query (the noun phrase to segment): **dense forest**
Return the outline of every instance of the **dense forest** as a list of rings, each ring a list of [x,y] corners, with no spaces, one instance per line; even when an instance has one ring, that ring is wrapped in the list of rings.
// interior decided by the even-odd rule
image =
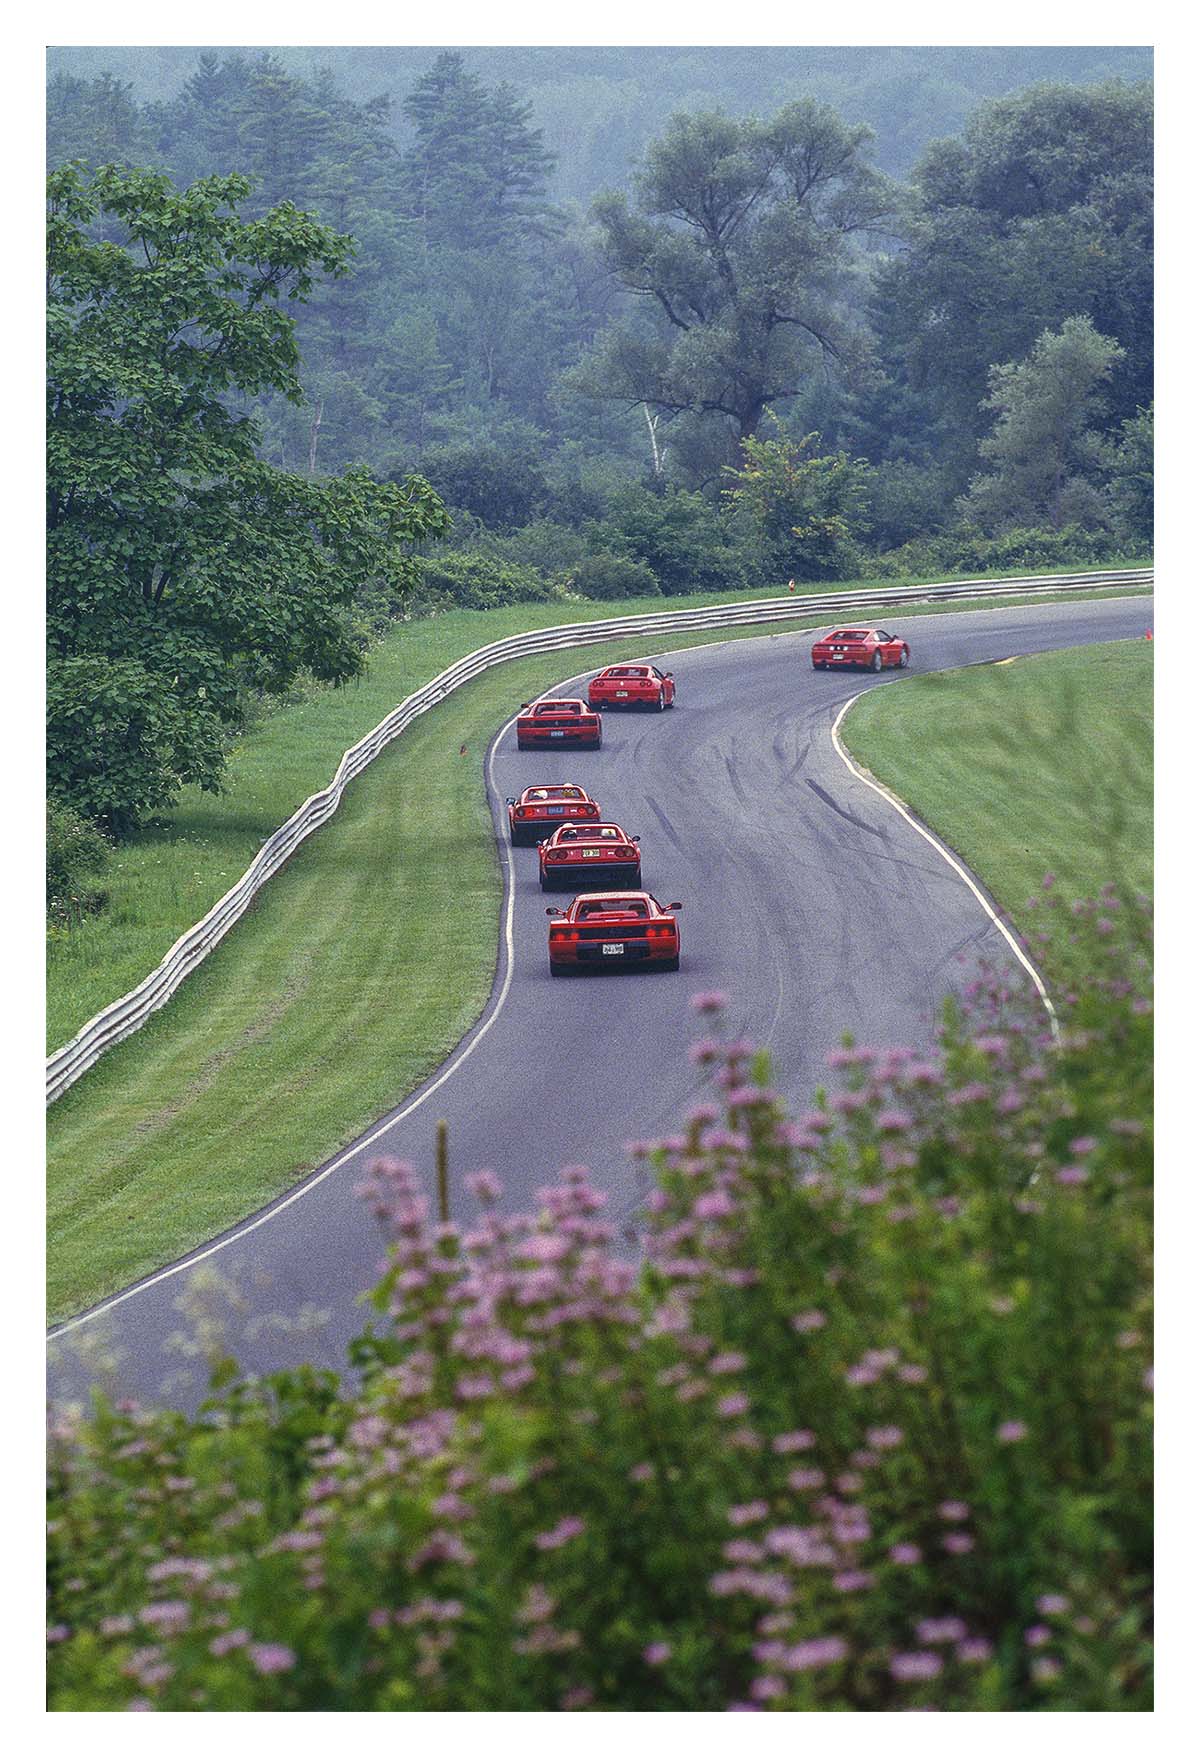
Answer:
[[[54,50],[47,106],[51,187],[51,790],[119,833],[191,780],[218,786],[223,744],[251,693],[282,691],[302,672],[335,682],[352,675],[369,640],[399,614],[576,594],[616,597],[807,580],[1096,561],[1147,550],[1152,536],[1152,102],[1148,51],[1132,49],[202,50]],[[95,729],[121,722],[121,762],[102,760]]]

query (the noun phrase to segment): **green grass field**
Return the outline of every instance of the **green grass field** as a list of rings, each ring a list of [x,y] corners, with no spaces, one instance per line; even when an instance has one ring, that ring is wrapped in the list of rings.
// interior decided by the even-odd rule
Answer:
[[[1153,842],[1152,644],[1142,639],[911,678],[865,696],[846,716],[841,733],[847,749],[957,851],[1019,926],[1028,918],[1027,902],[1051,871],[1068,897],[1092,896],[1108,881],[1127,893],[1151,890]]]
[[[60,1318],[180,1254],[259,1206],[360,1133],[432,1071],[480,1014],[494,972],[501,883],[483,789],[482,762],[491,735],[514,706],[581,663],[598,666],[637,651],[628,641],[506,665],[469,685],[423,717],[348,790],[342,809],[262,892],[246,918],[143,1030],[104,1057],[48,1114],[49,1307]],[[184,802],[167,827],[131,848],[113,906],[126,913],[121,958],[79,955],[71,1005],[60,991],[58,1041],[106,1001],[138,980],[236,876],[265,836],[330,775],[342,750],[456,654],[532,623],[528,607],[438,619],[380,647],[367,683],[284,710],[243,742],[226,797]],[[730,638],[728,632],[671,637],[672,648]]]

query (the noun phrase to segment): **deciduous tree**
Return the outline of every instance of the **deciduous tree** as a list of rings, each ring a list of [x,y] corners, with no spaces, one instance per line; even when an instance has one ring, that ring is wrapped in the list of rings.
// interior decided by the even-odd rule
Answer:
[[[181,782],[218,787],[227,729],[237,725],[246,688],[280,693],[303,671],[336,684],[354,675],[363,664],[349,609],[356,584],[374,574],[401,578],[411,566],[407,544],[446,525],[442,504],[422,478],[381,485],[362,469],[324,483],[274,469],[258,457],[256,424],[238,402],[266,391],[299,399],[294,329],[281,304],[304,299],[318,274],[342,271],[348,241],[286,202],[253,221],[239,216],[250,185],[241,177],[206,179],[179,193],[163,174],[106,167],[87,180],[71,167],[51,175],[49,208],[48,565],[52,791],[116,828],[126,826],[171,797]],[[121,241],[96,240],[88,229],[98,220]]]

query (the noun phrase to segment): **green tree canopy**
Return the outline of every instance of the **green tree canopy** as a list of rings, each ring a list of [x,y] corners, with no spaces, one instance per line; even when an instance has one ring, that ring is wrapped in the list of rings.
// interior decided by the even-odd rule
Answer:
[[[853,564],[855,539],[864,527],[868,472],[865,462],[842,453],[819,454],[814,448],[821,437],[815,432],[793,441],[778,430],[774,437],[750,437],[743,441],[741,468],[725,467],[725,494],[734,524],[747,532],[755,548],[760,567],[768,578],[822,579],[838,577]]]
[[[963,507],[973,522],[990,529],[1047,523],[1056,530],[1066,523],[1093,525],[1104,522],[1100,497],[1088,481],[1089,468],[1096,463],[1096,446],[1089,429],[1101,413],[1100,389],[1124,353],[1115,341],[1098,333],[1088,318],[1075,315],[1054,332],[1045,330],[1026,359],[992,368],[985,408],[996,416],[993,431],[980,442],[979,453],[992,470],[973,479]]]
[[[893,204],[892,187],[866,160],[869,129],[845,125],[830,108],[805,100],[790,104],[771,121],[736,120],[718,112],[674,115],[635,177],[635,204],[615,192],[598,198],[594,211],[604,236],[609,263],[622,284],[651,307],[656,322],[615,325],[593,355],[586,372],[596,394],[666,413],[716,418],[731,440],[752,437],[768,405],[794,396],[821,363],[852,358],[856,341],[844,299],[854,237],[880,226]]]
[[[178,193],[163,174],[106,167],[89,179],[70,166],[51,175],[49,191],[48,432],[50,789],[110,825],[122,828],[169,799],[182,782],[219,786],[226,729],[237,725],[245,689],[283,692],[301,671],[336,684],[355,675],[363,663],[349,610],[355,586],[374,574],[403,581],[412,565],[406,546],[447,524],[442,504],[422,478],[381,485],[362,469],[324,483],[273,469],[256,455],[257,427],[238,400],[268,391],[293,400],[300,396],[293,325],[282,302],[304,300],[318,275],[342,272],[348,241],[286,202],[249,221],[237,212],[250,189],[244,177],[210,178]],[[109,235],[99,242],[89,229],[99,222]]]
[[[943,456],[964,459],[963,435],[979,438],[985,430],[988,371],[995,363],[1023,357],[1042,332],[1079,313],[1122,347],[1109,394],[1113,418],[1128,419],[1152,397],[1153,279],[1153,115],[1151,85],[1110,82],[1089,87],[1043,84],[979,107],[960,138],[933,143],[917,166],[905,232],[906,248],[878,271],[872,307],[884,377],[871,413],[885,455],[905,456],[913,433],[923,427]]]

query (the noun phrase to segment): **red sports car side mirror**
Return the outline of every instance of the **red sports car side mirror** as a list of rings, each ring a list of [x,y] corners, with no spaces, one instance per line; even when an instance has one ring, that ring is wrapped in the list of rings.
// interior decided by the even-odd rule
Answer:
[[[681,902],[673,902],[668,905],[668,909],[673,912],[681,910],[683,906]]]
[[[547,907],[545,912],[548,917],[558,917],[564,915],[566,912],[554,907]]]

